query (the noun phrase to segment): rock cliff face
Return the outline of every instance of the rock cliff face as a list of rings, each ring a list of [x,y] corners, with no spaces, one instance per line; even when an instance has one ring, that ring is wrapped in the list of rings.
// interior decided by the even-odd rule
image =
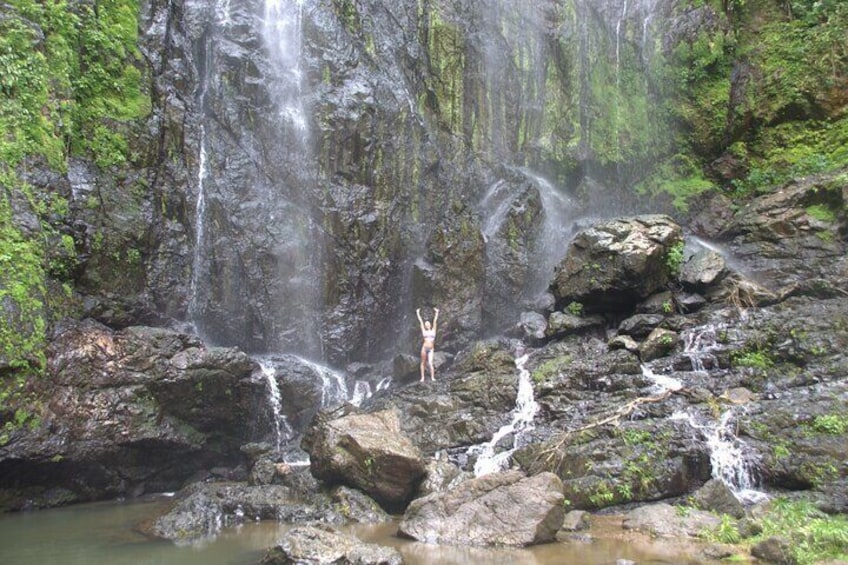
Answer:
[[[137,199],[137,223],[108,222],[140,251],[142,277],[127,295],[99,291],[118,282],[95,257],[81,267],[89,283],[82,290],[100,298],[90,313],[109,323],[175,319],[191,321],[208,341],[258,352],[292,351],[336,364],[375,359],[414,340],[412,311],[419,305],[437,304],[454,314],[443,323],[441,346],[453,350],[466,346],[482,331],[509,326],[524,302],[544,288],[579,203],[563,193],[581,193],[596,211],[626,208],[623,192],[605,186],[623,186],[640,161],[661,152],[662,135],[641,138],[665,120],[636,113],[612,141],[595,129],[612,127],[588,116],[590,105],[609,106],[603,115],[620,115],[631,96],[650,109],[651,90],[646,84],[648,38],[675,8],[673,2],[660,2],[648,27],[644,8],[574,1],[561,8],[552,3],[397,1],[279,3],[273,10],[256,1],[151,0],[142,6],[141,47],[151,69],[154,105],[149,134],[137,139],[149,159],[140,175],[148,188]],[[73,207],[93,228],[79,236],[89,247],[96,227],[128,206],[111,200],[110,178],[80,165],[72,194],[94,190],[111,209],[94,219],[82,204]],[[608,60],[613,52],[637,68],[612,99],[587,83],[588,60]],[[565,191],[541,184],[540,173],[556,180]],[[582,179],[592,176],[593,190],[578,190]],[[614,82],[615,68],[600,69]]]
[[[243,463],[239,447],[266,431],[268,415],[263,382],[252,375],[257,365],[242,352],[234,349],[207,348],[196,337],[160,329],[136,327],[117,332],[95,322],[89,321],[64,329],[53,342],[49,362],[50,375],[36,385],[43,403],[39,411],[39,423],[14,431],[0,450],[1,493],[5,509],[44,506],[148,492],[159,492],[179,489],[192,474],[216,467],[237,467]]]

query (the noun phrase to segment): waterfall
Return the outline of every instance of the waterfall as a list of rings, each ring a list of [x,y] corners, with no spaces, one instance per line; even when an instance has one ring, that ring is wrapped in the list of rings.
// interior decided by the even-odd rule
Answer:
[[[513,323],[522,299],[534,298],[546,289],[555,266],[562,258],[567,243],[573,232],[578,206],[570,196],[541,175],[525,167],[507,167],[504,176],[492,183],[478,205],[481,217],[481,230],[486,248],[486,270],[487,298],[485,312],[495,327]],[[527,220],[538,214],[539,219]]]
[[[550,279],[556,265],[561,261],[568,242],[573,234],[575,217],[579,208],[572,198],[561,191],[547,179],[525,168],[521,168],[522,173],[532,180],[538,189],[542,205],[544,216],[542,231],[537,237],[535,246],[539,259],[530,280],[531,286],[530,293],[534,295],[543,290],[550,284]]]
[[[668,391],[675,392],[683,388],[682,382],[672,377],[655,373],[648,365],[641,364],[642,375],[649,379],[654,383],[653,388],[654,392],[661,394]]]
[[[757,503],[767,498],[766,494],[756,490],[757,483],[756,474],[760,455],[751,450],[735,433],[734,410],[731,408],[722,413],[718,420],[701,423],[689,412],[679,412],[672,415],[670,419],[685,421],[694,429],[699,431],[705,441],[710,453],[711,473],[713,478],[722,481],[733,493],[740,502],[747,504]]]
[[[276,379],[276,370],[273,364],[266,360],[260,360],[259,362],[262,374],[265,378],[267,384],[269,404],[273,414],[276,443],[276,452],[281,453],[283,442],[291,436],[292,431],[288,424],[286,416],[282,412],[280,391]]]
[[[322,380],[321,401],[321,408],[334,407],[349,400],[349,392],[343,374],[330,368],[306,359],[298,358],[300,362],[310,368]]]
[[[712,352],[720,348],[718,341],[718,334],[721,330],[720,326],[710,323],[703,327],[700,327],[682,332],[681,337],[684,343],[684,349],[683,354],[689,357],[692,366],[692,370],[696,372],[701,372],[718,367],[718,360]]]
[[[266,0],[262,31],[264,40],[269,53],[269,58],[277,67],[280,75],[274,86],[273,93],[277,97],[279,116],[294,128],[305,141],[308,130],[305,111],[302,104],[301,37],[303,0]]]
[[[353,393],[350,400],[350,403],[356,406],[360,406],[363,401],[371,396],[372,392],[370,384],[366,381],[358,381],[355,382]]]
[[[513,452],[519,447],[520,437],[533,429],[533,421],[539,408],[534,399],[534,392],[530,372],[524,367],[530,354],[525,354],[516,358],[515,363],[518,374],[518,388],[515,407],[512,411],[510,423],[501,427],[493,436],[489,442],[471,447],[467,450],[468,455],[477,455],[474,467],[474,472],[477,477],[503,470]],[[495,448],[499,442],[509,434],[513,434],[512,447],[508,450],[495,454]]]
[[[208,38],[204,45],[204,53],[198,103],[200,118],[198,167],[197,174],[197,193],[195,205],[195,233],[188,310],[188,321],[194,328],[195,332],[202,336],[201,319],[201,308],[199,300],[200,285],[201,277],[206,276],[208,271],[207,258],[207,244],[206,240],[207,208],[206,181],[208,174],[207,151],[206,117],[208,88],[212,78],[212,45]]]

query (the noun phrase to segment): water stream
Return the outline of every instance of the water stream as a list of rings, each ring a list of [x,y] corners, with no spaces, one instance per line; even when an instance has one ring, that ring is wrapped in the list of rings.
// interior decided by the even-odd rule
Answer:
[[[534,392],[530,372],[524,367],[530,354],[524,354],[516,358],[515,363],[518,376],[518,387],[515,408],[511,411],[511,421],[499,429],[488,442],[468,448],[467,455],[476,456],[474,467],[474,474],[478,477],[503,470],[507,464],[512,453],[521,446],[520,441],[522,435],[533,429],[533,421],[539,408],[534,398]],[[512,435],[512,446],[507,450],[496,452],[499,443],[509,435]]]
[[[766,494],[757,490],[757,473],[759,454],[753,450],[740,438],[736,435],[736,407],[725,410],[716,420],[701,418],[688,411],[672,414],[671,419],[684,421],[701,435],[708,447],[713,478],[723,482],[743,504],[753,504],[768,498]]]

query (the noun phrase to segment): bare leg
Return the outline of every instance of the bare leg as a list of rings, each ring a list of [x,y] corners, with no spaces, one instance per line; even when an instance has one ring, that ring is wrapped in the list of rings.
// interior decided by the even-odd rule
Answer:
[[[435,380],[434,374],[434,370],[433,357],[434,353],[432,350],[428,352],[428,359],[429,369],[432,382],[433,381]]]
[[[426,358],[422,351],[420,366],[420,381],[418,382],[424,382],[425,378],[425,360]]]

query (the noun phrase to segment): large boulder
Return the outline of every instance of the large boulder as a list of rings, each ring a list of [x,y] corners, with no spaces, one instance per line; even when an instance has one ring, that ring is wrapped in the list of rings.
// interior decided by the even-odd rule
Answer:
[[[746,204],[725,227],[720,236],[733,254],[735,260],[742,263],[745,271],[770,288],[801,282],[808,278],[835,277],[838,281],[844,274],[845,245],[843,235],[846,226],[844,187],[844,176],[834,173],[799,179]]]
[[[426,462],[420,450],[401,432],[398,412],[391,409],[368,414],[347,413],[348,406],[334,412],[321,413],[309,428],[303,438],[302,446],[310,455],[312,475],[328,484],[343,484],[362,490],[388,510],[395,511],[404,507],[426,473]]]
[[[682,244],[682,229],[670,218],[663,215],[645,215],[602,222],[577,234],[569,247],[566,257],[557,268],[552,288],[559,306],[575,302],[582,304],[585,312],[603,312],[627,310],[654,293],[664,288],[673,274],[673,261],[669,261],[670,253]]]
[[[408,508],[399,526],[399,534],[429,543],[480,546],[525,546],[553,541],[563,521],[564,511],[561,481],[551,473],[541,473],[530,478],[517,470],[467,480],[448,492],[431,494],[413,501]]]
[[[298,522],[309,521],[327,521],[341,523],[345,519],[333,509],[328,499],[313,497],[305,502],[301,495],[282,485],[249,486],[239,483],[196,483],[179,492],[171,507],[163,514],[142,528],[153,536],[178,542],[190,542],[214,537],[225,527],[237,525],[249,521],[265,520]]]
[[[639,507],[629,512],[625,517],[623,524],[624,529],[646,533],[658,537],[696,537],[711,529],[718,527],[721,523],[721,519],[714,514],[705,511],[692,509],[684,515],[671,505],[663,503],[658,503]]]
[[[133,327],[117,332],[91,320],[67,327],[52,341],[48,354],[48,377],[35,383],[42,406],[39,424],[14,430],[0,450],[0,473],[3,477],[2,495],[8,508],[18,508],[23,504],[36,506],[179,489],[195,472],[216,467],[239,467],[246,460],[239,448],[266,426],[268,410],[264,384],[254,374],[256,366],[242,351],[226,348],[207,348],[194,336],[164,329]],[[61,502],[43,498],[58,487],[66,493]]]

